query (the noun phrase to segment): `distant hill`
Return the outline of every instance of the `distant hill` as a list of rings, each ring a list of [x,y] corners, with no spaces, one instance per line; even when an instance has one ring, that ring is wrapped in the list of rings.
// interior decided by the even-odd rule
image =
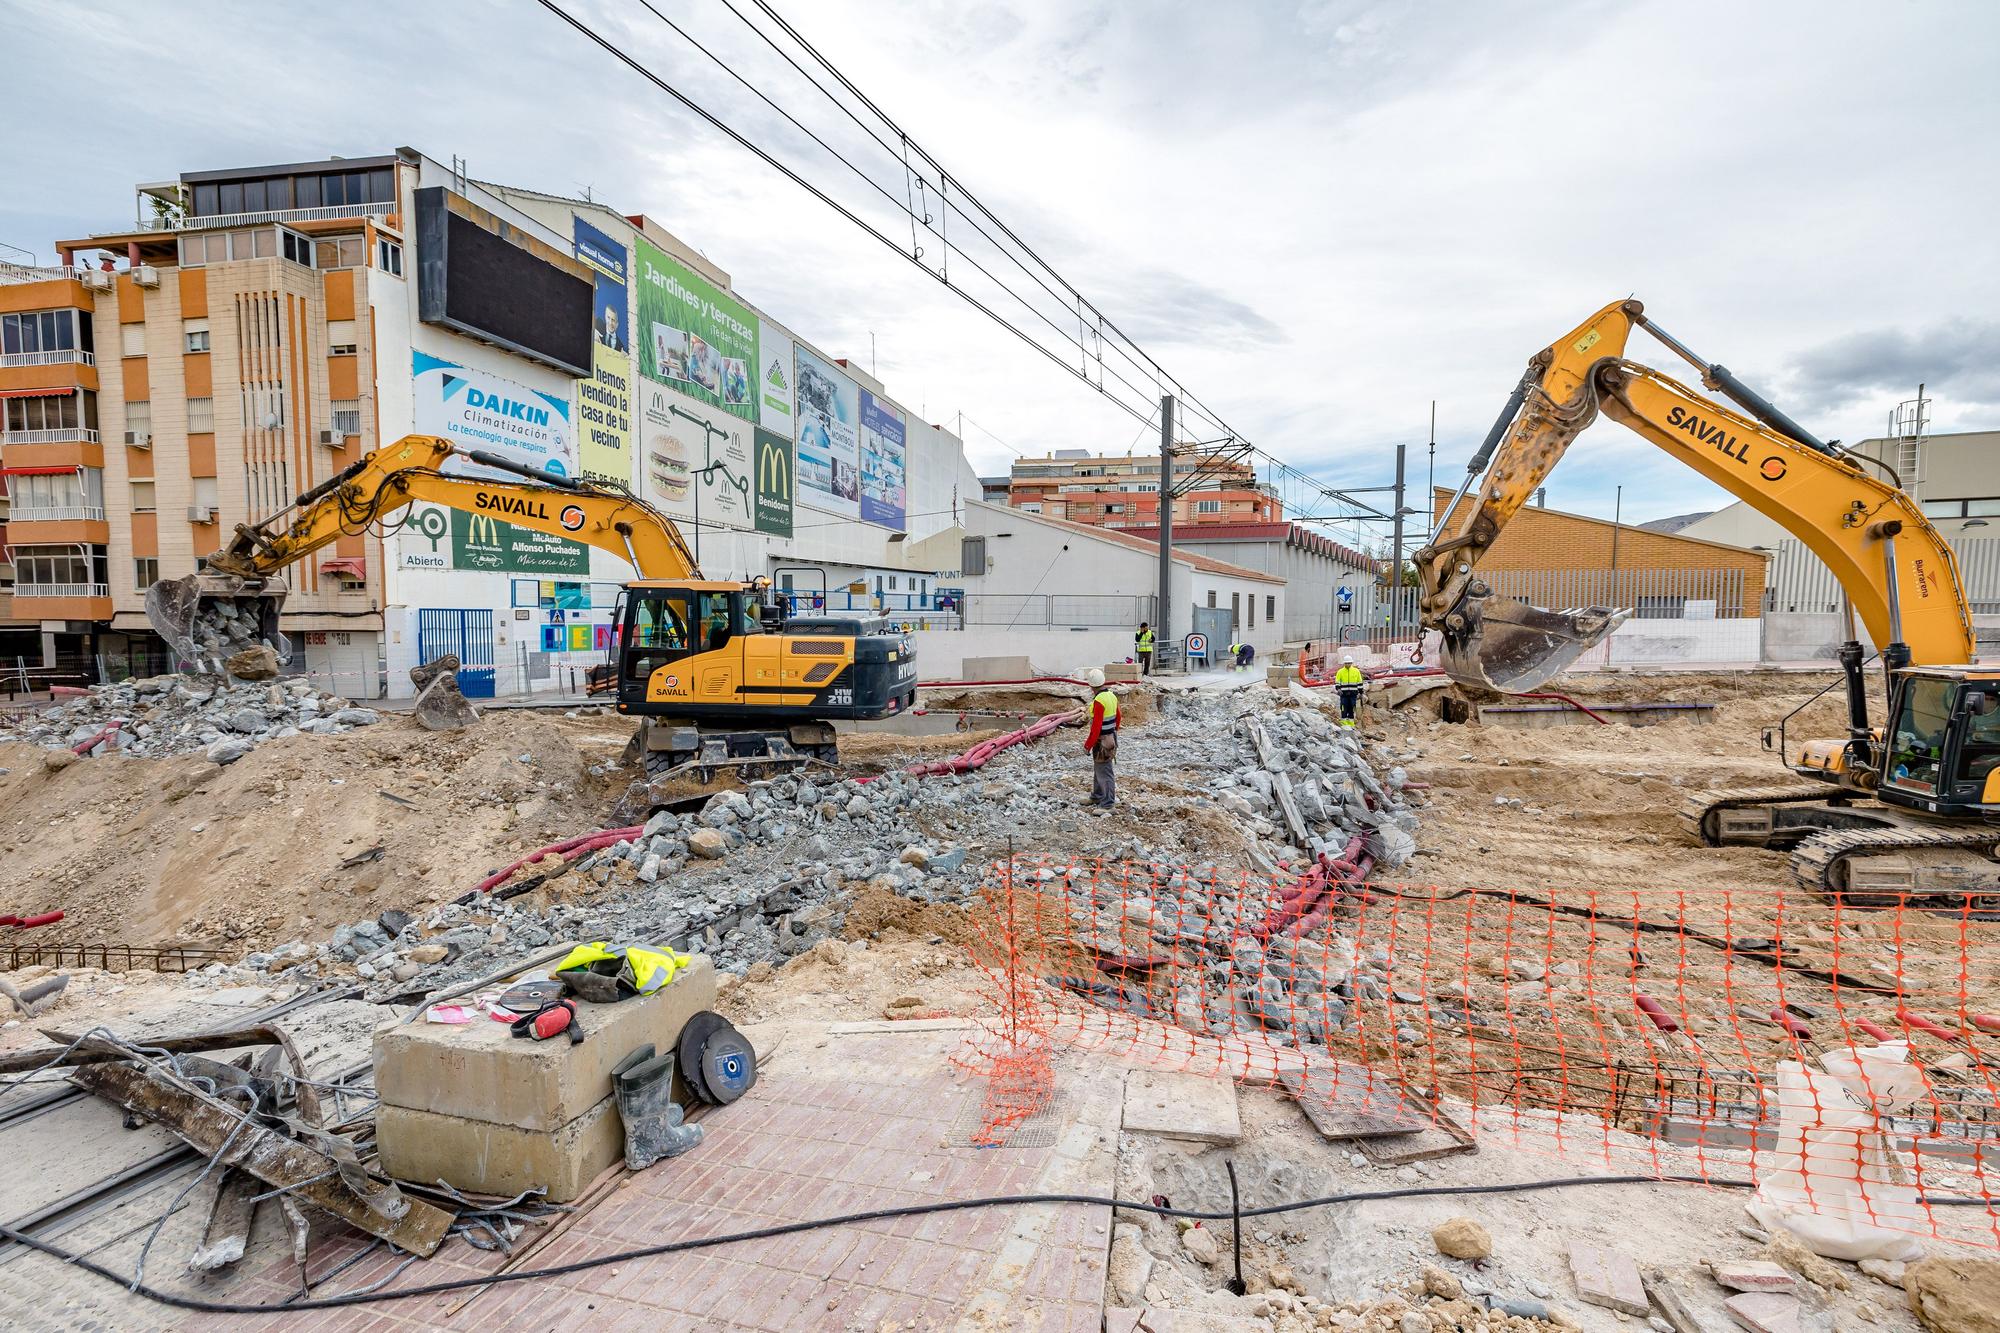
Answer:
[[[1636,525],[1642,529],[1665,534],[1673,534],[1679,532],[1694,523],[1711,515],[1714,511],[1702,511],[1658,519]]]

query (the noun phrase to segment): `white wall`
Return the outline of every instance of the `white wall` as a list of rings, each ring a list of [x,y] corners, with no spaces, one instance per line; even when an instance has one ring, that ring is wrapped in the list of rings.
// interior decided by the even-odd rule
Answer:
[[[917,634],[914,639],[920,681],[964,680],[964,663],[967,659],[1027,656],[1036,675],[1060,675],[1080,678],[1087,669],[1124,661],[1133,656],[1133,631],[1123,629],[1074,631],[1039,629],[972,628],[962,631],[930,631]]]

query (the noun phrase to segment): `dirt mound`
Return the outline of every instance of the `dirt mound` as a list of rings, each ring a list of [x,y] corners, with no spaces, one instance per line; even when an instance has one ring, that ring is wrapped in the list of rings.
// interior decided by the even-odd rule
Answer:
[[[628,774],[612,767],[628,737],[625,724],[615,720],[498,710],[464,733],[431,733],[399,714],[345,735],[274,738],[225,768],[198,755],[144,759],[115,754],[49,769],[39,748],[0,745],[0,906],[11,912],[66,911],[50,937],[69,941],[258,945],[305,935],[388,908],[411,910],[459,895],[489,870],[554,839],[598,827]]]

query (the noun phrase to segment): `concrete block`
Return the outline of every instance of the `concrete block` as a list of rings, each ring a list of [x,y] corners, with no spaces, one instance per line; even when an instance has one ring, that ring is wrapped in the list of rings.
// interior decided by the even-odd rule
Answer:
[[[968,681],[1024,680],[1035,674],[1028,656],[990,656],[986,657],[968,657],[963,660],[960,679]]]
[[[1275,689],[1284,689],[1299,678],[1297,664],[1288,664],[1268,663],[1266,667],[1267,685]]]
[[[552,1201],[565,1202],[579,1197],[597,1175],[623,1156],[624,1134],[614,1098],[609,1096],[553,1131],[522,1129],[490,1122],[384,1104],[376,1112],[376,1134],[382,1169],[395,1178],[426,1183],[441,1179],[459,1189],[509,1196],[539,1185]]]
[[[1579,1297],[1583,1302],[1636,1315],[1649,1314],[1650,1304],[1637,1265],[1628,1257],[1620,1252],[1572,1243],[1569,1253],[1569,1261]]]
[[[569,1124],[612,1094],[610,1070],[634,1049],[649,1042],[664,1054],[696,1011],[714,1008],[716,992],[713,964],[698,954],[670,985],[656,993],[608,1005],[577,1003],[578,1019],[586,1036],[579,1045],[560,1039],[541,1042],[511,1038],[508,1025],[479,1015],[469,1024],[453,1026],[419,1021],[378,1028],[373,1044],[376,1089],[383,1107],[396,1107],[546,1134]]]
[[[1211,1078],[1189,1073],[1134,1070],[1127,1074],[1123,1108],[1123,1129],[1129,1132],[1146,1132],[1179,1139],[1213,1143],[1234,1143],[1242,1137],[1234,1083],[1226,1078]]]
[[[1735,1291],[1765,1291],[1791,1295],[1797,1291],[1796,1275],[1781,1265],[1770,1261],[1749,1260],[1718,1264],[1714,1271],[1716,1282]]]
[[[1138,663],[1113,662],[1104,664],[1102,668],[1107,684],[1135,684],[1141,681],[1141,672]]]

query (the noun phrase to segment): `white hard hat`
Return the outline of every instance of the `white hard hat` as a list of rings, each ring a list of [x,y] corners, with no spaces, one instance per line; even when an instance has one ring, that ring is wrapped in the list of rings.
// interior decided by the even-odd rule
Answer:
[[[1093,687],[1102,687],[1105,683],[1105,676],[1102,670],[1097,668],[1090,668],[1086,674],[1086,680]]]
[[[1347,654],[1342,657],[1343,664],[1351,664],[1355,661],[1351,654]]]

